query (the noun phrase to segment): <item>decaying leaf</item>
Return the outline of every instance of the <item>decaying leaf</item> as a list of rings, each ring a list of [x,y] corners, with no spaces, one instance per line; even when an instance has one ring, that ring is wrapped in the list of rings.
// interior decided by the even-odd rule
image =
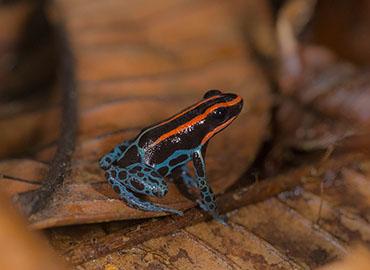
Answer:
[[[245,100],[246,108],[236,123],[212,142],[207,155],[207,169],[212,186],[217,193],[224,191],[237,180],[254,158],[259,147],[268,134],[267,129],[269,118],[270,99],[265,79],[244,48],[241,33],[234,29],[231,15],[222,4],[167,2],[149,4],[145,9],[133,2],[113,2],[90,5],[83,2],[58,1],[58,8],[63,15],[77,66],[77,80],[79,99],[79,129],[76,148],[73,155],[70,173],[63,185],[46,207],[29,218],[34,227],[39,228],[68,224],[149,217],[163,214],[139,211],[126,206],[114,193],[104,178],[104,172],[98,167],[97,160],[119,142],[132,138],[141,128],[168,117],[200,99],[206,89],[217,88],[241,94]],[[36,160],[3,161],[3,174],[9,176],[6,183],[9,194],[18,197],[22,208],[22,197],[38,186],[30,180],[43,179],[45,173],[23,178],[22,188],[17,180],[21,171],[12,174],[12,165],[34,171],[44,162],[49,163],[55,152],[56,147],[53,143],[58,133],[52,132],[46,135],[43,143],[50,144],[35,155]],[[195,204],[184,198],[174,185],[170,183],[169,193],[160,203],[183,210]],[[56,131],[58,122],[54,120],[47,129]],[[50,121],[56,108],[52,106],[47,113]],[[220,27],[213,27],[216,20]],[[110,28],[111,23],[118,27]]]
[[[50,236],[51,242],[72,264],[81,265],[88,269],[96,269],[96,266],[112,265],[116,267],[148,267],[154,264],[158,264],[165,268],[182,267],[193,267],[205,264],[221,269],[227,267],[241,269],[281,268],[286,269],[304,269],[318,266],[342,257],[346,254],[348,245],[361,241],[368,244],[369,230],[368,222],[369,208],[369,201],[356,192],[356,185],[362,184],[363,193],[368,192],[369,180],[368,159],[354,156],[339,160],[335,160],[300,169],[295,172],[284,175],[255,184],[248,189],[232,196],[241,204],[255,202],[272,195],[276,196],[229,213],[230,226],[224,226],[214,221],[201,223],[197,225],[188,227],[183,226],[200,220],[200,216],[193,213],[186,213],[184,218],[176,218],[171,221],[170,217],[125,228],[105,229],[95,227],[90,230],[77,231],[67,228],[51,232]],[[138,244],[145,239],[149,239],[160,235],[164,236]],[[361,180],[353,180],[354,175]],[[225,197],[225,202],[233,199]],[[228,205],[223,201],[221,205]],[[172,232],[165,229],[172,228]],[[355,195],[359,200],[354,200]],[[91,233],[95,238],[91,239]]]
[[[322,270],[348,270],[353,269],[364,270],[369,268],[370,264],[370,255],[369,251],[365,248],[361,246],[360,247],[356,247],[352,249],[350,253],[344,259],[337,262],[332,263],[326,266],[319,268]]]
[[[0,269],[28,269],[32,270],[47,269],[54,269],[58,270],[67,269],[62,262],[50,248],[46,241],[42,236],[35,232],[31,232],[26,228],[26,224],[16,211],[5,198],[1,193],[0,204]]]
[[[337,57],[328,49],[315,45],[308,45],[301,40],[302,31],[307,29],[307,23],[311,20],[316,1],[292,0],[282,7],[278,14],[276,30],[280,53],[275,56],[275,61],[280,63],[280,69],[270,69],[276,78],[279,86],[276,98],[276,109],[274,131],[274,144],[266,159],[265,165],[267,175],[271,175],[277,172],[287,164],[296,165],[303,161],[294,152],[314,153],[318,151],[323,151],[328,153],[359,152],[368,152],[369,147],[369,121],[370,83],[367,69],[360,68]]]

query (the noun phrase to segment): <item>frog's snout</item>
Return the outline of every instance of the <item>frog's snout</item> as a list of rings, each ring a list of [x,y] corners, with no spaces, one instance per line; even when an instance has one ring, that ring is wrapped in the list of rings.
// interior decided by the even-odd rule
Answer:
[[[233,115],[236,115],[240,113],[243,107],[244,101],[243,103],[243,98],[239,95],[232,93],[228,93],[223,95],[227,104],[229,108],[233,111]]]
[[[240,97],[240,102],[238,103],[237,108],[239,112],[242,110],[244,103],[243,99],[241,98]]]

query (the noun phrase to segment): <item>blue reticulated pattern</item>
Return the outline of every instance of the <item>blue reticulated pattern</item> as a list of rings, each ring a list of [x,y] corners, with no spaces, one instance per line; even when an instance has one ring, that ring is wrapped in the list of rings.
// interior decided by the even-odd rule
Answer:
[[[111,151],[102,157],[99,162],[101,168],[106,171],[106,177],[113,188],[128,205],[146,211],[161,211],[180,215],[184,214],[179,210],[167,207],[150,202],[140,198],[137,194],[160,197],[167,195],[168,189],[165,178],[173,175],[176,171],[180,171],[180,177],[189,189],[198,188],[201,197],[197,202],[201,208],[209,213],[220,222],[225,223],[225,217],[218,215],[214,194],[207,181],[204,157],[209,139],[226,127],[235,119],[242,109],[243,102],[240,96],[233,94],[224,94],[218,90],[210,90],[204,95],[204,99],[166,120],[143,130],[134,140],[127,141],[118,145]],[[188,164],[191,160],[194,168],[194,177],[190,176]]]

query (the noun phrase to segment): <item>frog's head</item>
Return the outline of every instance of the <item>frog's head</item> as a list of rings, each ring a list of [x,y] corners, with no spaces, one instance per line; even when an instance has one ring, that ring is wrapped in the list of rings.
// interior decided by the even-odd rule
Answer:
[[[203,127],[201,130],[202,136],[201,145],[205,144],[209,139],[232,123],[234,121],[241,111],[243,106],[243,99],[238,95],[231,93],[223,93],[218,90],[208,90],[204,96],[204,100],[202,105],[198,107],[199,111],[198,116],[194,120],[198,122]]]

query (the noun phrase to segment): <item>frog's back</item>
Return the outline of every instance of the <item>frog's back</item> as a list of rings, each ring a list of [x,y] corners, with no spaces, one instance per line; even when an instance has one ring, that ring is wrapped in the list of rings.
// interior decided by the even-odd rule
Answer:
[[[210,128],[202,123],[202,116],[209,106],[217,103],[218,101],[216,97],[211,98],[205,99],[193,105],[173,116],[159,123],[149,127],[142,131],[137,138],[138,146],[142,149],[145,154],[145,161],[147,164],[154,165],[163,163],[166,159],[172,156],[174,152],[179,151],[191,153],[196,148],[200,147],[201,140]]]

